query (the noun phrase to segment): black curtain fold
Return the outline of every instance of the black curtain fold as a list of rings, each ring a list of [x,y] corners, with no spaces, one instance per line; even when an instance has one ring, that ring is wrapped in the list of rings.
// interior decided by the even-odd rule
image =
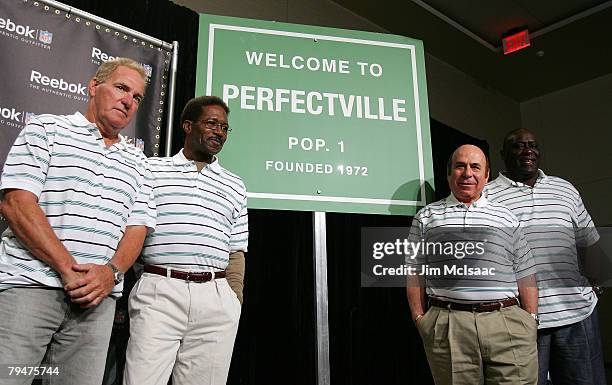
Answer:
[[[198,31],[199,21],[199,15],[194,11],[166,0],[61,0],[60,2],[95,15],[169,43],[177,40],[179,47],[177,78],[175,93],[175,111],[172,128],[173,136],[171,154],[177,152],[182,146],[183,138],[179,120],[181,110],[188,100],[194,97],[196,77]],[[166,116],[162,121],[164,129],[161,137],[160,154],[165,154],[166,131]]]

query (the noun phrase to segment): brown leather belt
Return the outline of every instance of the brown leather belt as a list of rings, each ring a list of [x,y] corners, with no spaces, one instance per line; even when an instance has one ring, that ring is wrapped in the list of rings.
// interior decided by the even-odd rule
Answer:
[[[430,305],[433,306],[455,310],[467,311],[476,312],[488,312],[500,310],[501,308],[513,306],[520,304],[517,298],[510,298],[498,301],[481,303],[469,304],[450,302],[444,301],[436,298],[430,297],[429,302]]]
[[[214,272],[188,272],[177,270],[170,269],[169,277],[187,281],[198,282],[207,282],[213,279],[218,278],[225,278],[226,274],[226,271]],[[168,276],[168,270],[163,267],[152,265],[145,265],[144,270],[145,272],[164,276]]]

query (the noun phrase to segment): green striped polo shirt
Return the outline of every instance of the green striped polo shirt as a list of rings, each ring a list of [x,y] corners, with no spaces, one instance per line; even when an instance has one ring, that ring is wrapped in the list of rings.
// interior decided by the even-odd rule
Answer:
[[[66,116],[42,115],[31,118],[17,138],[8,155],[0,181],[0,189],[17,189],[29,191],[38,197],[38,203],[58,238],[78,263],[106,264],[113,256],[127,225],[145,225],[151,229],[155,228],[155,204],[152,192],[152,177],[147,160],[142,151],[127,143],[123,137],[119,142],[107,148],[97,126],[88,121],[81,113]],[[0,246],[0,289],[16,287],[63,287],[59,274],[29,252],[9,228],[2,235]],[[116,296],[121,294],[122,285],[117,285],[112,294]]]
[[[195,162],[186,158],[182,150],[173,157],[149,159],[154,179],[154,193],[158,214],[156,231],[146,238],[142,253],[142,259],[147,264],[159,265],[186,271],[222,271],[228,266],[230,252],[247,251],[248,241],[248,223],[246,189],[241,178],[225,169],[219,163],[218,158],[198,172]]]

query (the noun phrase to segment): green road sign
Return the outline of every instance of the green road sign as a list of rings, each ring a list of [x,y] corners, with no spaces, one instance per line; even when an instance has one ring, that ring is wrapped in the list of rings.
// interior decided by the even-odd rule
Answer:
[[[200,25],[196,95],[219,95],[230,107],[230,124],[233,129],[220,156],[221,164],[244,178],[248,191],[249,207],[287,210],[412,215],[432,197],[433,179],[423,45],[421,41],[400,36],[206,15],[201,14]]]

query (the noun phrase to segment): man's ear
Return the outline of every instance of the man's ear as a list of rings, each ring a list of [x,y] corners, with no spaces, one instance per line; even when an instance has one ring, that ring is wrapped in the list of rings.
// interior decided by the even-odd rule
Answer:
[[[191,123],[187,120],[186,120],[182,123],[182,127],[186,135],[190,133],[191,133],[192,127]]]
[[[90,97],[96,96],[95,95],[95,89],[98,84],[97,80],[94,78],[93,78],[89,81],[88,86],[88,92]]]

